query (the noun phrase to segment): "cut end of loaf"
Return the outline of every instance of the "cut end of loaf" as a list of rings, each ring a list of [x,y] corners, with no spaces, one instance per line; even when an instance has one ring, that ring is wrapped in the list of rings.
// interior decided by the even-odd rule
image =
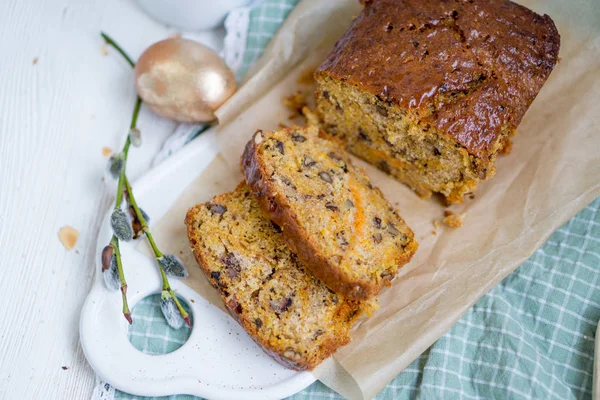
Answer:
[[[492,177],[495,171],[492,162],[475,157],[454,140],[440,133],[432,125],[420,122],[418,115],[414,112],[386,102],[345,82],[333,79],[324,74],[320,74],[316,76],[319,84],[317,91],[317,109],[321,125],[329,137],[345,146],[349,151],[406,184],[423,198],[429,198],[434,193],[442,193],[449,203],[460,203],[466,193],[472,192],[480,181]]]

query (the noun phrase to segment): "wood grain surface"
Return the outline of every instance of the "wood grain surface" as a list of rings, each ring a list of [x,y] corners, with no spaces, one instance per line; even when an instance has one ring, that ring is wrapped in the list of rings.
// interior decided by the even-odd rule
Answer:
[[[165,37],[173,31],[155,22],[140,11],[133,0],[5,0],[0,3],[0,178],[0,292],[3,300],[0,309],[0,399],[89,399],[95,378],[81,351],[78,328],[81,307],[90,287],[96,253],[96,237],[101,220],[113,201],[116,184],[103,182],[106,160],[102,154],[103,146],[119,149],[127,133],[135,98],[131,68],[111,49],[105,48],[99,34],[101,29],[117,39],[134,59],[151,43]],[[143,109],[139,122],[143,137],[143,146],[130,152],[130,175],[133,180],[148,168],[152,158],[174,126]],[[58,240],[58,230],[67,224],[75,228],[81,233],[74,249],[67,251]]]

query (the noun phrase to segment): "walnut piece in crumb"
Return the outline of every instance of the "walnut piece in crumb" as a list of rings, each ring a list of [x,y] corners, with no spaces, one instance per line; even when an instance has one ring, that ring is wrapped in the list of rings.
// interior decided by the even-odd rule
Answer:
[[[58,236],[60,241],[67,250],[73,249],[78,239],[79,233],[76,229],[72,227],[67,225],[59,229]]]
[[[443,223],[450,227],[454,228],[458,228],[462,226],[464,217],[466,216],[466,213],[459,214],[455,214],[455,213],[447,209],[444,213]]]
[[[315,83],[314,77],[314,73],[316,69],[316,67],[312,67],[304,71],[299,75],[297,79],[297,83],[303,85],[310,85]]]
[[[292,111],[293,113],[289,118],[292,119],[298,116],[302,116],[302,110],[307,104],[306,98],[302,92],[298,91],[293,94],[284,98],[283,101],[283,105]]]
[[[102,148],[102,153],[103,157],[108,158],[112,153],[112,149],[106,146]]]

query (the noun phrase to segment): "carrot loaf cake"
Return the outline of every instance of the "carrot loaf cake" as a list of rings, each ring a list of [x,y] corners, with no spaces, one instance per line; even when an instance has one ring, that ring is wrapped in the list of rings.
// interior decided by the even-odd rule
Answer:
[[[281,229],[288,245],[311,271],[332,290],[353,299],[365,299],[375,296],[384,285],[389,285],[399,268],[410,260],[417,247],[413,233],[379,190],[372,185],[364,172],[352,165],[346,152],[337,144],[319,137],[319,130],[315,126],[307,128],[290,128],[270,133],[258,131],[247,144],[241,161],[247,183],[252,189],[263,209]]]
[[[464,194],[473,191],[479,182],[492,177],[497,153],[508,151],[512,135],[557,62],[561,38],[552,19],[507,0],[363,0],[364,8],[315,73],[317,83],[317,110],[323,120],[323,128],[333,137],[341,140],[350,151],[407,184],[422,197],[429,197],[434,191],[443,194],[449,203],[462,202]]]
[[[197,261],[211,283],[219,292],[230,313],[268,354],[287,367],[299,370],[310,370],[350,340],[349,331],[353,322],[360,313],[362,305],[358,302],[345,300],[343,296],[334,293],[307,271],[285,244],[279,228],[270,221],[260,208],[247,185],[241,183],[234,192],[217,196],[210,201],[196,206],[187,212],[186,222],[190,244]]]

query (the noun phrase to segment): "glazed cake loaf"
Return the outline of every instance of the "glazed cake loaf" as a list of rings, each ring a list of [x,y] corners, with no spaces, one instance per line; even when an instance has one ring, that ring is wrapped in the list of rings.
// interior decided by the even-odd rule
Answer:
[[[317,83],[317,109],[322,119],[323,127],[331,136],[343,142],[350,151],[407,184],[422,197],[429,197],[434,191],[443,194],[449,203],[462,202],[463,195],[474,190],[478,183],[493,176],[496,156],[510,149],[509,137],[513,135],[523,116],[557,63],[560,41],[560,36],[551,18],[506,0],[363,0],[364,8],[315,73]]]
[[[307,271],[285,244],[279,228],[270,221],[260,208],[247,185],[241,184],[234,192],[217,196],[211,201],[194,207],[187,212],[186,222],[190,244],[197,261],[211,283],[218,291],[231,314],[267,353],[285,366],[299,370],[312,369],[350,340],[349,331],[353,322],[360,313],[362,305],[357,302],[345,300],[343,296],[334,293]]]
[[[269,133],[258,131],[248,143],[242,158],[242,164],[246,180],[262,207],[273,221],[280,226],[287,243],[292,250],[312,272],[332,290],[353,299],[365,299],[375,296],[384,285],[388,285],[400,267],[409,261],[417,248],[417,244],[410,229],[377,188],[373,187],[364,172],[352,165],[346,152],[334,143],[318,137],[319,131],[316,127],[304,128],[291,128]]]

